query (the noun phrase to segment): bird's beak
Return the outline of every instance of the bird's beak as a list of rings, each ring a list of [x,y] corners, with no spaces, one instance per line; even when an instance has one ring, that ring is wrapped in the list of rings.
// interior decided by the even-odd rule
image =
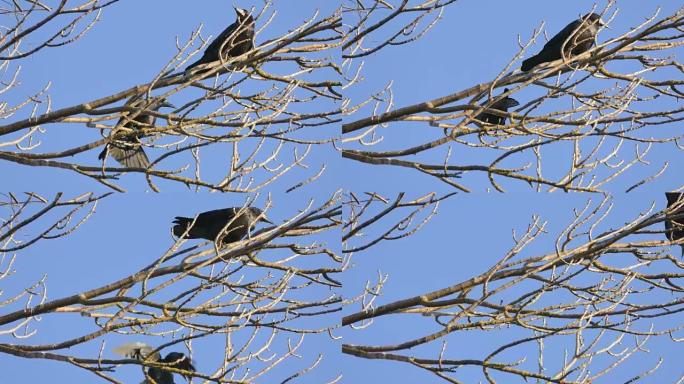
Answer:
[[[167,101],[163,101],[165,102],[162,102],[161,107],[164,107],[171,108],[175,109],[176,107],[175,105]]]
[[[259,220],[260,221],[268,223],[272,225],[276,225],[274,223],[269,220],[266,216],[262,214]]]

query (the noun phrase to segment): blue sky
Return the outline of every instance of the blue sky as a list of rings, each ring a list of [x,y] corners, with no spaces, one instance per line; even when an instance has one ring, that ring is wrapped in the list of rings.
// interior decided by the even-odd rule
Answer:
[[[601,198],[596,195],[556,193],[537,194],[524,183],[501,181],[509,193],[492,192],[484,176],[476,176],[465,184],[476,189],[475,193],[458,195],[442,204],[439,212],[424,229],[410,239],[383,243],[368,254],[356,256],[354,273],[347,275],[345,289],[353,290],[381,272],[390,275],[379,305],[452,285],[484,271],[513,246],[512,231],[523,232],[535,213],[548,222],[549,233],[533,243],[525,254],[534,255],[552,251],[557,234],[572,221],[572,209],[580,208],[591,198],[596,204]],[[446,10],[443,18],[426,37],[411,45],[388,49],[382,55],[365,59],[365,70],[374,75],[367,76],[366,83],[376,85],[361,87],[360,93],[381,87],[393,80],[395,109],[449,94],[492,79],[518,51],[517,38],[525,41],[543,21],[550,37],[580,14],[590,12],[593,2],[502,1],[461,1]],[[682,155],[673,143],[660,146],[648,155],[649,163],[633,168],[606,188],[613,196],[614,208],[602,228],[617,228],[654,204],[657,210],[665,207],[664,191],[681,188]],[[417,196],[430,190],[446,193],[451,189],[437,180],[397,167],[370,167],[361,163],[347,162],[344,170],[354,174],[358,190],[384,191],[384,196],[393,197],[398,189]],[[673,382],[684,373],[675,357],[681,348],[665,338],[649,342],[652,352],[639,355],[599,382],[621,382],[655,365],[660,357],[664,358],[663,366],[645,382]],[[344,355],[347,382],[438,382],[436,377],[408,364],[382,360],[366,360]],[[365,331],[347,333],[346,344],[383,345],[395,344],[425,333],[426,319],[389,317],[378,320]],[[642,22],[660,6],[660,16],[668,15],[682,5],[676,1],[632,2],[617,2],[618,13],[609,30],[599,34],[599,42],[615,36]],[[446,338],[450,358],[482,358],[510,335],[500,332],[493,334],[460,332]],[[393,123],[388,128],[375,131],[384,138],[376,150],[396,149],[430,141],[441,135],[441,131],[418,123]],[[668,161],[668,170],[654,182],[627,194],[625,190],[635,182],[659,169]],[[430,346],[396,352],[406,355],[434,358],[441,341]],[[544,167],[564,166],[559,152],[548,150]],[[466,382],[481,380],[482,370],[464,369],[458,378]],[[428,163],[442,163],[446,149],[419,158]],[[532,86],[513,96],[522,103],[535,94]],[[678,124],[650,128],[648,134],[659,135],[658,130],[679,130]],[[557,355],[548,355],[544,360],[552,366],[554,359],[563,359],[560,347]],[[467,155],[462,147],[457,147],[451,158],[458,159]],[[499,375],[500,382],[519,382]],[[538,42],[530,51],[537,52],[544,43]],[[671,325],[678,318],[674,317],[664,323]],[[683,50],[677,49],[675,54],[681,59]],[[629,145],[624,157],[632,155]]]
[[[504,182],[510,194],[491,192],[484,176],[470,179],[475,194],[460,194],[442,204],[438,214],[427,226],[409,239],[387,242],[353,258],[353,266],[344,277],[343,295],[354,296],[380,271],[390,276],[379,302],[384,303],[454,284],[486,269],[511,247],[511,230],[524,230],[534,213],[549,221],[550,231],[530,248],[530,254],[550,252],[557,234],[571,220],[571,210],[598,196],[559,193],[539,194],[523,183]],[[364,82],[348,91],[356,99],[394,80],[395,106],[403,106],[442,96],[493,78],[516,52],[518,34],[524,41],[543,20],[550,35],[593,7],[593,2],[555,2],[532,0],[514,2],[461,0],[445,10],[443,18],[427,36],[412,44],[388,48],[364,60]],[[62,107],[107,95],[150,80],[175,52],[175,38],[185,39],[202,23],[204,36],[217,34],[234,19],[233,4],[223,0],[182,1],[178,0],[123,1],[105,10],[101,21],[79,42],[60,48],[43,51],[22,62],[22,88],[10,98],[20,99],[50,82],[53,106]],[[0,288],[14,292],[46,274],[51,300],[121,278],[143,267],[173,244],[169,224],[175,215],[190,216],[201,211],[242,204],[249,195],[199,192],[170,182],[160,182],[163,194],[152,193],[140,174],[123,175],[119,183],[130,192],[103,199],[90,221],[69,237],[40,243],[21,254],[15,266],[16,274]],[[391,197],[401,190],[414,197],[432,191],[447,193],[452,189],[434,179],[397,168],[371,166],[343,160],[332,146],[317,148],[310,159],[311,169],[299,170],[271,185],[257,197],[257,205],[263,205],[269,194],[274,204],[269,216],[277,222],[291,216],[313,199],[320,204],[339,187],[356,191],[376,191]],[[607,188],[614,196],[615,207],[604,227],[617,227],[655,204],[657,210],[664,207],[663,191],[681,187],[682,155],[673,145],[663,145],[649,155],[649,163],[636,168]],[[337,344],[324,335],[307,337],[304,357],[282,373],[311,362],[318,352],[325,353],[323,364],[300,382],[317,383],[333,379],[341,370],[344,383],[383,382],[433,382],[434,377],[406,364],[377,360],[366,360],[340,354]],[[60,190],[72,196],[88,191],[105,192],[106,188],[73,173],[44,168],[21,167],[0,161],[5,187],[15,191],[32,190],[49,196]],[[44,360],[26,360],[0,355],[3,377],[11,383],[58,382],[95,382],[95,376],[68,365]],[[425,323],[384,319],[364,331],[339,330],[344,342],[365,344],[398,342],[417,330],[410,328]],[[277,17],[256,41],[270,39],[287,31],[319,7],[324,14],[336,5],[329,1],[299,2],[276,2]],[[646,2],[618,2],[619,13],[609,31],[604,31],[599,40],[621,33],[662,7],[661,15],[667,15],[682,4],[676,0]],[[653,353],[640,355],[625,367],[624,378],[650,366],[661,356],[667,359],[652,380],[678,377],[684,372],[673,358],[680,349],[673,343],[654,341]],[[28,342],[43,343],[81,332],[89,323],[73,314],[73,318],[35,323],[38,334]],[[447,340],[455,357],[467,357],[466,352],[487,353],[497,335],[453,335]],[[394,124],[391,130],[401,130],[401,136],[389,131],[379,148],[394,148],[406,143],[423,142],[436,133],[426,133],[424,125]],[[83,130],[57,124],[42,137],[45,150],[86,142],[98,136],[81,137]],[[671,165],[661,178],[629,194],[623,193],[627,186],[660,168],[666,160]],[[329,164],[326,174],[317,182],[286,195],[285,190],[317,170],[321,163]],[[194,349],[198,370],[210,371],[216,362],[210,345]],[[138,367],[123,367],[118,375],[127,384],[142,381]],[[66,352],[84,355],[97,351],[98,343]],[[106,338],[109,348],[138,338]],[[260,6],[260,1],[235,1],[241,7]],[[525,89],[515,96],[522,101],[535,93]],[[99,149],[78,156],[95,161]],[[321,241],[336,242],[332,233]],[[322,322],[336,323],[336,317],[327,317]],[[345,315],[359,309],[353,306],[344,311]],[[432,346],[415,352],[433,352]],[[481,377],[479,371],[465,378]],[[223,170],[207,168],[208,174]],[[674,129],[679,127],[663,126],[656,129]],[[542,48],[539,41],[532,51]]]

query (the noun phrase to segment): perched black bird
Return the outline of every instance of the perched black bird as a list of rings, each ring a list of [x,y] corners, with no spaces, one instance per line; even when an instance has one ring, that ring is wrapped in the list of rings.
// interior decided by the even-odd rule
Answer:
[[[246,10],[238,8],[234,8],[237,15],[236,22],[227,27],[206,49],[202,57],[197,61],[186,68],[187,71],[197,66],[221,60],[227,60],[231,58],[237,57],[253,49],[253,43],[255,32],[255,21],[251,14]]]
[[[666,237],[671,241],[676,241],[684,238],[684,218],[682,218],[675,220],[669,218],[676,215],[684,215],[684,193],[674,192],[666,192],[667,206],[669,208],[679,203],[683,205],[679,208],[667,215],[667,220],[665,221]],[[684,243],[681,244],[682,252],[682,256],[684,256]]]
[[[538,54],[523,61],[521,70],[527,72],[537,65],[543,63],[554,61],[565,57],[569,57],[580,54],[587,51],[593,46],[599,27],[604,25],[601,20],[599,14],[591,13],[569,24],[544,45],[543,49]]]
[[[147,168],[149,165],[149,161],[140,142],[138,137],[134,135],[128,135],[120,138],[116,138],[106,145],[97,158],[104,161],[108,153],[118,162],[126,167],[133,168]],[[136,129],[153,126],[157,117],[144,112],[140,112],[132,119],[124,123],[126,118],[124,116],[118,121],[117,126],[122,126],[126,128]],[[150,101],[143,99],[137,99],[128,103],[127,105],[134,108],[145,108],[149,110],[156,111],[163,107],[167,107],[174,108],[175,106],[162,99],[153,101],[148,105],[144,104]]]
[[[498,116],[494,114],[488,112],[485,110],[478,115],[474,118],[483,122],[495,125],[505,125],[506,121],[506,117],[502,116]],[[501,99],[492,104],[489,109],[505,112],[507,112],[509,108],[519,105],[518,101],[508,96]],[[507,88],[502,92],[504,93],[509,92]]]
[[[215,210],[204,212],[199,214],[193,224],[193,218],[183,217],[175,217],[173,231],[175,236],[184,238],[195,239],[199,238],[214,241],[221,235],[222,237],[222,243],[226,244],[238,241],[247,235],[251,227],[260,221],[272,224],[263,214],[261,210],[257,208],[249,207],[245,209],[237,207]]]
[[[167,365],[172,368],[178,369],[194,373],[195,369],[190,358],[186,357],[183,353],[177,352],[171,352],[162,359],[159,352],[153,353],[154,349],[145,343],[136,342],[123,345],[113,350],[116,353],[131,358],[143,360],[148,359],[152,361]],[[173,377],[173,373],[162,368],[154,367],[147,368],[147,375],[157,384],[175,384]],[[142,383],[149,384],[153,384],[148,379]],[[183,375],[187,381],[190,375]]]

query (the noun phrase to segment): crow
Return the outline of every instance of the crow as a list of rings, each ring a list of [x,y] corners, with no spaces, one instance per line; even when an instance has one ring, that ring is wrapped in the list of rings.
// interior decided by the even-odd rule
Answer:
[[[255,21],[251,14],[246,10],[238,8],[234,8],[237,15],[236,22],[227,27],[206,49],[200,59],[187,67],[187,71],[200,65],[215,62],[221,60],[225,61],[231,58],[237,57],[253,49],[253,43],[255,31]]]
[[[562,58],[578,55],[589,50],[594,44],[599,27],[605,25],[601,20],[599,15],[593,13],[582,16],[580,19],[574,21],[569,24],[544,45],[543,49],[538,54],[523,61],[521,69],[524,72],[530,71],[534,67],[539,64],[554,61]]]
[[[168,354],[162,359],[160,352],[155,352],[152,347],[144,343],[138,342],[125,344],[115,349],[114,352],[120,355],[131,358],[142,360],[148,360],[162,364],[165,364],[172,368],[178,369],[190,372],[196,371],[190,358],[186,357],[183,353],[177,352],[172,352]],[[162,368],[154,367],[147,368],[147,376],[152,379],[155,384],[175,384],[173,377],[173,373]],[[145,380],[143,384],[153,384],[149,380]],[[189,381],[190,375],[183,375],[185,379]]]
[[[674,211],[666,215],[665,227],[666,229],[666,238],[671,241],[676,241],[684,238],[684,218],[680,218],[675,221],[670,217],[677,215],[684,215],[684,193],[674,192],[666,192],[667,206],[669,209],[679,203],[681,206]],[[682,251],[682,255],[684,258],[684,243],[680,244]]]
[[[250,229],[259,221],[274,224],[265,217],[260,209],[249,207],[244,209],[240,207],[229,208],[209,211],[201,213],[195,219],[187,217],[175,217],[173,231],[174,236],[192,239],[205,239],[213,241],[217,241],[220,236],[222,239],[222,243],[226,244],[238,241],[247,235]]]
[[[104,161],[108,153],[118,162],[124,166],[130,168],[147,168],[149,165],[149,161],[143,149],[138,136],[130,134],[119,138],[116,138],[107,144],[97,158]],[[135,129],[154,126],[156,117],[143,111],[135,117],[124,123],[127,118],[123,117],[118,121],[117,126],[122,126],[126,128]],[[148,110],[156,111],[163,107],[175,108],[175,106],[162,99],[153,101],[149,105],[144,105],[149,101],[144,99],[139,99],[128,103],[127,106],[134,108],[144,108]]]
[[[506,117],[497,115],[487,112],[488,109],[500,111],[505,112],[510,108],[519,105],[518,101],[508,96],[495,102],[487,109],[486,109],[475,117],[476,120],[487,123],[495,125],[505,125],[506,121]],[[507,88],[502,92],[504,93],[509,92]]]

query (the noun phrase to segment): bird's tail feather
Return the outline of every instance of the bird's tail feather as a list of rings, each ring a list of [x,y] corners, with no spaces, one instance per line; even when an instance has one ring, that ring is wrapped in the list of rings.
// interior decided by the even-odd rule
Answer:
[[[175,224],[173,228],[173,233],[176,237],[180,237],[184,235],[188,230],[188,228],[192,222],[193,220],[192,218],[182,217],[175,217],[173,224]],[[187,236],[191,235],[188,232]]]
[[[101,160],[104,160],[107,152],[119,163],[128,168],[148,168],[150,164],[149,160],[141,146],[138,146],[134,148],[120,148],[113,145],[106,149],[97,157]]]
[[[145,168],[149,167],[149,160],[144,151],[142,147],[131,149],[116,149],[112,151],[112,156],[120,163],[127,167],[132,168]]]

